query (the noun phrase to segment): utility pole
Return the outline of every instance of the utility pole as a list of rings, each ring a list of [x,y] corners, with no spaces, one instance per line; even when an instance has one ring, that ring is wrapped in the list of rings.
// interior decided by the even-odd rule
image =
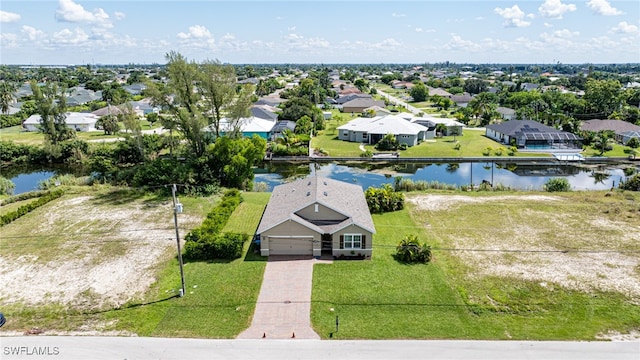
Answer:
[[[180,297],[182,297],[186,294],[183,264],[179,234],[178,225],[177,214],[182,212],[182,208],[183,210],[182,204],[178,203],[176,199],[176,184],[172,184],[172,194],[174,210],[174,224],[175,228],[177,245],[179,265],[180,267],[181,280],[181,284]]]

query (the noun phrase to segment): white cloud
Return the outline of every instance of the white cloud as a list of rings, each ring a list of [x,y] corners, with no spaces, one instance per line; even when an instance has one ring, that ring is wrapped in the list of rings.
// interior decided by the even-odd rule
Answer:
[[[546,22],[542,25],[545,25],[543,26],[547,28],[551,28],[554,26],[551,24]]]
[[[477,16],[476,18],[475,16],[475,20],[480,21],[485,20],[485,18],[481,16]]]
[[[562,19],[563,15],[568,12],[572,12],[577,9],[575,4],[564,4],[559,0],[546,0],[538,9],[540,14],[545,17],[557,19]]]
[[[118,20],[121,20],[125,18],[126,16],[126,14],[122,12],[117,11],[114,13],[114,17]]]
[[[373,47],[378,48],[382,48],[386,49],[399,47],[402,46],[402,43],[398,41],[393,38],[388,38],[380,42],[376,43],[373,44]]]
[[[36,41],[42,39],[46,37],[46,34],[42,31],[30,26],[22,26],[22,32],[27,35],[28,39],[32,41]]]
[[[629,34],[633,34],[638,32],[638,26],[632,24],[628,24],[626,21],[624,21],[613,27],[609,32],[612,33],[616,33],[620,34],[624,33]]]
[[[392,12],[392,17],[400,18],[401,17],[406,17],[406,14],[399,14],[394,12],[393,14]]]
[[[289,27],[288,26],[287,31],[291,32],[296,30],[296,26],[291,26],[293,27]]]
[[[611,6],[608,0],[591,0],[587,2],[587,6],[591,8],[596,14],[607,16],[611,16],[622,15],[623,12]]]
[[[451,38],[444,47],[450,50],[460,50],[472,52],[475,52],[482,49],[481,46],[469,40],[465,40],[460,36],[456,34],[450,34]]]
[[[3,23],[7,23],[16,22],[20,20],[21,19],[21,15],[14,13],[0,10],[0,22]]]
[[[573,32],[567,29],[562,29],[564,30],[558,30],[553,32],[554,36],[558,37],[559,38],[570,38],[576,36],[578,36],[580,33],[576,31],[573,31]]]
[[[10,33],[0,33],[0,44],[3,48],[7,49],[8,48],[12,48],[17,47],[17,40],[18,38],[16,34]]]
[[[206,27],[199,25],[189,26],[189,32],[187,33],[181,32],[177,34],[177,37],[184,40],[189,39],[208,39],[212,38],[210,31]]]
[[[85,33],[82,29],[76,28],[74,32],[68,29],[64,29],[58,32],[55,32],[52,36],[52,41],[57,44],[64,45],[77,45],[85,43],[90,39],[89,35]]]
[[[107,28],[113,27],[108,14],[101,8],[96,9],[93,13],[85,10],[83,6],[74,2],[71,0],[60,0],[58,10],[57,8],[55,17],[59,21],[75,23],[86,23]]]
[[[415,32],[423,32],[423,29],[419,27],[416,27],[415,30]]]
[[[531,25],[531,22],[525,21],[525,17],[532,17],[532,14],[527,15],[520,9],[518,5],[515,5],[510,8],[495,8],[494,12],[504,18],[503,26],[508,27],[527,27]]]
[[[305,38],[304,36],[293,33],[289,33],[283,38],[287,41],[287,45],[289,49],[300,50],[312,50],[320,48],[328,48],[330,45],[329,41],[322,38]]]

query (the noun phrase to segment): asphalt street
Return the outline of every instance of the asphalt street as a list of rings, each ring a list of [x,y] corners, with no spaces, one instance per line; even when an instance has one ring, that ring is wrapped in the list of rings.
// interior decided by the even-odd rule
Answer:
[[[289,339],[285,340],[223,340],[160,338],[108,337],[26,336],[22,337],[0,337],[0,359],[6,360],[23,359],[91,359],[95,360],[108,359],[141,359],[259,359],[263,360],[298,359],[312,360],[321,359],[371,360],[394,359],[430,359],[455,360],[481,359],[504,360],[558,359],[567,360],[640,360],[640,341],[616,342],[480,341],[430,341],[414,340],[354,341]]]

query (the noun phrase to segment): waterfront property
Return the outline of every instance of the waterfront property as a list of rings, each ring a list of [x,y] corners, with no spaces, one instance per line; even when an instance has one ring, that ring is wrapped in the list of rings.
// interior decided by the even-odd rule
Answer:
[[[532,120],[512,120],[497,124],[493,124],[486,127],[485,135],[490,138],[502,144],[508,145],[515,144],[519,149],[534,150],[560,150],[564,149],[582,151],[582,139],[574,134],[553,128]]]
[[[88,131],[96,131],[96,123],[99,118],[98,116],[90,113],[68,112],[66,114],[65,122],[68,127],[77,131],[87,132]],[[23,122],[23,127],[28,131],[40,131],[40,126],[41,116],[37,114],[32,115]]]
[[[636,138],[640,137],[640,126],[634,124],[626,121],[621,120],[609,119],[605,120],[593,119],[594,120],[582,121],[581,130],[597,132],[604,131],[611,131],[615,133],[616,139],[619,143],[626,144],[631,138],[636,137]]]
[[[393,134],[400,144],[404,143],[410,146],[415,146],[420,142],[428,138],[427,133],[430,131],[428,127],[417,123],[411,122],[397,115],[389,115],[385,116],[378,116],[371,118],[357,118],[337,128],[338,132],[338,137],[340,140],[370,144],[376,144],[387,134]]]
[[[367,204],[362,187],[344,182],[322,177],[313,176],[275,187],[257,230],[260,240],[261,256],[278,255],[306,255],[318,257],[323,255],[370,258],[372,251],[372,236],[376,231]]]
[[[234,131],[238,131],[245,137],[252,137],[254,134],[265,139],[270,139],[271,131],[277,122],[252,116],[247,118],[242,118],[236,121],[231,121],[226,118],[221,119],[220,124],[220,134],[223,135]],[[205,127],[205,131],[212,132],[213,130],[212,125]]]

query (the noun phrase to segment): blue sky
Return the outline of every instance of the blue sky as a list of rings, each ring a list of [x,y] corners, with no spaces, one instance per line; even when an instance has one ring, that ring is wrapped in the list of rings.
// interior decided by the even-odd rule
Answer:
[[[435,1],[293,1],[170,1],[136,0],[132,1],[60,0],[35,1],[25,0],[2,0],[0,7],[0,64],[140,64],[165,63],[165,54],[173,49],[194,60],[216,59],[230,63],[429,63],[447,61],[462,63],[617,63],[640,62],[640,0],[587,0]]]

